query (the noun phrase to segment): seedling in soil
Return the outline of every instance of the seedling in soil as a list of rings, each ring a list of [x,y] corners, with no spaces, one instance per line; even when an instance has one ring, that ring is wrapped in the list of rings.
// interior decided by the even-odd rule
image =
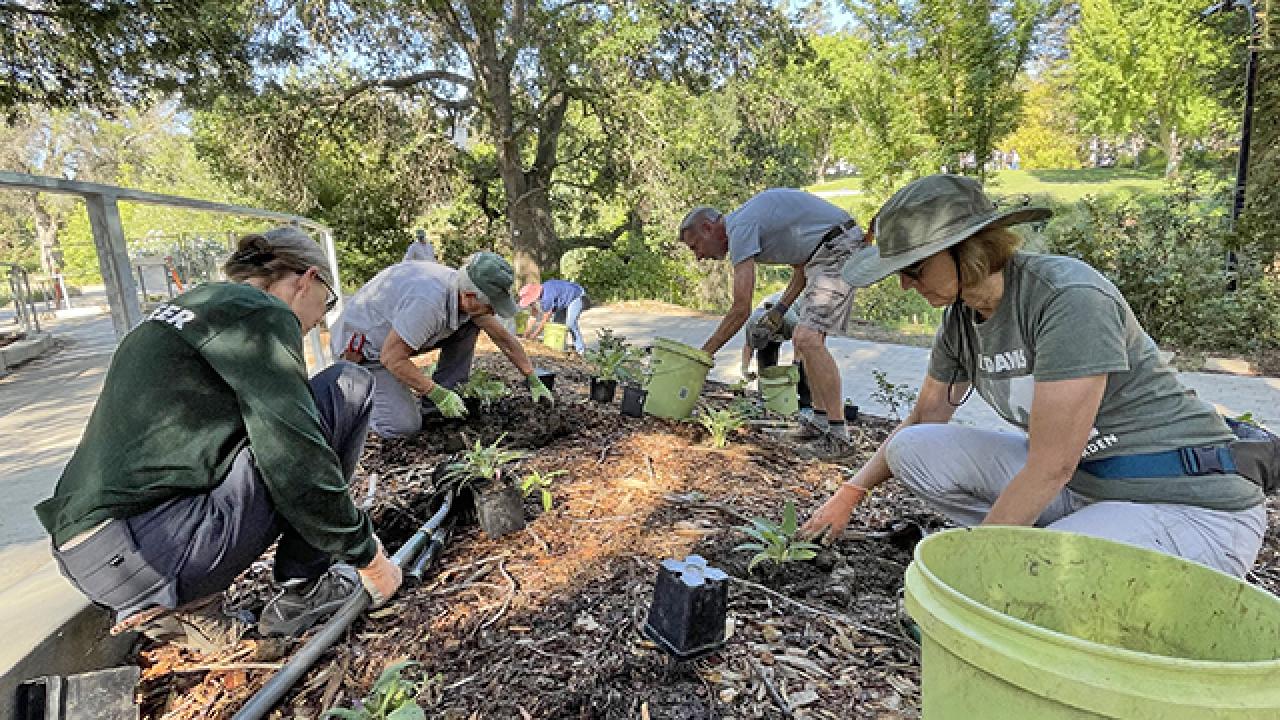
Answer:
[[[746,424],[746,417],[732,407],[718,410],[714,410],[704,405],[696,417],[697,422],[709,433],[712,448],[723,448],[727,446],[729,434]]]
[[[625,338],[614,336],[610,328],[602,328],[598,333],[597,347],[588,349],[583,358],[594,367],[594,376],[602,381],[625,382],[638,382],[641,377],[641,352],[625,342]]]
[[[444,480],[458,480],[464,485],[479,478],[493,483],[499,479],[502,468],[506,465],[529,457],[531,453],[515,450],[505,450],[500,447],[506,436],[505,432],[490,445],[484,445],[478,438],[473,447],[462,453],[459,460],[449,464],[444,475]]]
[[[368,695],[353,708],[337,708],[326,711],[322,718],[340,718],[346,720],[425,720],[425,712],[415,699],[423,690],[426,681],[412,681],[404,677],[404,671],[419,664],[413,661],[402,661],[386,668],[375,682]]]
[[[758,552],[750,562],[747,569],[749,574],[760,562],[769,561],[779,566],[795,561],[813,559],[821,547],[817,544],[796,539],[798,523],[794,502],[788,501],[784,507],[782,523],[778,524],[764,518],[752,518],[752,526],[740,526],[736,528],[751,537],[756,541],[740,544],[734,550],[754,550]]]
[[[539,491],[541,504],[544,512],[549,512],[552,505],[553,496],[549,489],[555,477],[568,474],[566,470],[556,470],[544,475],[539,471],[533,471],[523,477],[520,483],[520,488],[524,497],[529,497],[535,489]]]
[[[481,407],[487,410],[492,404],[508,396],[510,392],[505,383],[500,379],[483,370],[475,370],[466,382],[459,385],[457,391],[462,397],[478,401]]]
[[[878,389],[871,393],[871,398],[889,408],[892,418],[896,421],[901,419],[900,410],[909,407],[914,404],[917,398],[917,394],[911,386],[905,383],[893,383],[887,380],[886,372],[876,369],[872,371]]]

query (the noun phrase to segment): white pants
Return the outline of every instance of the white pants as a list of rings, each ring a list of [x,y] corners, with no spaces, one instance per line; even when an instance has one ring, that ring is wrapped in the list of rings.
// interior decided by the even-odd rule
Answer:
[[[1093,536],[1144,547],[1187,559],[1241,578],[1252,566],[1259,552],[1267,523],[1264,503],[1242,511],[1219,511],[1187,505],[1106,501],[1095,502],[1065,487],[1050,503],[1035,524],[1041,527]],[[1028,440],[1024,435],[943,424],[924,424],[905,428],[894,437],[885,451],[892,474],[935,509],[962,526],[978,525],[1028,459]]]

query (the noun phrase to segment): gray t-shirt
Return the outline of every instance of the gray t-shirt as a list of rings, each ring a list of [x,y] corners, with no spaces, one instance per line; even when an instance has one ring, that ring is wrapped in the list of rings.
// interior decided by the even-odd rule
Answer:
[[[933,346],[928,373],[939,382],[964,381],[975,375],[974,389],[1007,421],[1027,431],[1036,381],[1053,381],[1107,374],[1106,387],[1082,461],[1224,443],[1234,436],[1212,406],[1194,396],[1160,358],[1156,344],[1142,328],[1119,290],[1092,267],[1072,258],[1018,252],[1006,268],[1004,293],[993,317],[978,323],[973,309],[964,307],[960,324],[948,309]],[[1122,499],[1150,502],[1174,502],[1237,510],[1255,505],[1263,499],[1256,485],[1237,475],[1150,479],[1100,479],[1078,470],[1070,487],[1094,499]],[[969,330],[962,341],[961,330]]]
[[[735,265],[751,257],[760,264],[803,265],[809,261],[822,237],[833,228],[850,220],[849,214],[838,207],[804,191],[785,188],[774,188],[758,193],[736,210],[725,215],[725,226],[729,242],[729,260]]]
[[[434,247],[430,242],[415,241],[410,243],[402,262],[417,261],[436,262],[436,257]]]
[[[409,345],[416,350],[434,347],[454,332],[470,318],[461,313],[458,304],[458,270],[431,262],[411,261],[393,265],[381,271],[349,299],[342,315],[335,324],[330,343],[335,356],[347,348],[354,333],[363,334],[367,341],[361,351],[368,360],[378,361],[382,347],[392,328]]]

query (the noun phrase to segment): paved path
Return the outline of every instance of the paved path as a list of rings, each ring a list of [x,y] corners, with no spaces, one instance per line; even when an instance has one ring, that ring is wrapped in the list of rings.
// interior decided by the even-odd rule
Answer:
[[[55,352],[21,366],[0,382],[0,496],[6,500],[0,513],[0,591],[10,587],[50,562],[47,538],[32,509],[36,503],[47,497],[79,440],[97,396],[115,344],[110,317],[102,314],[89,317],[66,318],[47,322],[61,345]],[[871,373],[874,368],[884,371],[889,381],[918,389],[928,357],[927,349],[835,338],[830,345],[843,373],[844,395],[871,413],[887,415],[889,410],[870,398],[877,388]],[[582,326],[590,342],[598,328],[606,326],[635,342],[647,343],[659,335],[697,345],[710,335],[719,319],[697,315],[662,315],[594,308],[583,313]],[[1231,415],[1249,411],[1273,424],[1280,422],[1280,380],[1187,372],[1182,380]],[[1010,429],[976,396],[957,412],[957,421],[984,427]],[[735,382],[742,342],[739,336],[717,355],[713,379]]]

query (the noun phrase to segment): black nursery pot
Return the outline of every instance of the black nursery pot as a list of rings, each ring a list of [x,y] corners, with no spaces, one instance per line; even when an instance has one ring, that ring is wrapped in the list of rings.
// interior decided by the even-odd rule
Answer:
[[[607,404],[612,402],[616,393],[617,381],[612,379],[604,380],[592,376],[590,388],[590,399],[598,403]]]
[[[469,398],[463,398],[464,405],[466,408],[469,416],[474,416],[480,414],[483,408],[482,401],[478,398]]]
[[[524,529],[526,525],[524,505],[522,496],[514,486],[500,480],[496,483],[488,484],[479,488],[473,487],[473,495],[478,523],[485,534],[491,538],[497,538]]]
[[[708,566],[705,559],[697,555],[690,555],[682,561],[674,559],[664,560],[659,569],[650,610],[644,629],[645,633],[668,653],[680,660],[689,660],[713,651],[724,643],[728,590],[728,574]]]
[[[543,383],[548,389],[553,391],[556,378],[556,373],[552,371],[540,368],[535,368],[534,373]],[[526,380],[526,387],[528,384],[528,380]]]
[[[636,385],[629,385],[624,386],[621,407],[621,414],[637,418],[643,417],[643,408],[645,400],[647,396],[647,391]]]
[[[846,422],[854,422],[858,420],[859,414],[859,407],[849,402],[844,403],[843,411],[844,417]]]

